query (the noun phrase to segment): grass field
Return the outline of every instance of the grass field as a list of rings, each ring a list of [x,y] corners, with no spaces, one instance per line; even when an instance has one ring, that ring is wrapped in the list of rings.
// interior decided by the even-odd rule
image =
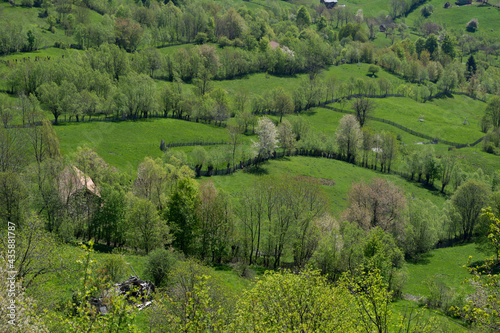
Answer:
[[[400,98],[392,97],[381,99],[373,99],[376,107],[371,114],[372,116],[389,120],[415,131],[437,138],[454,142],[463,143],[471,143],[485,135],[480,130],[479,122],[484,113],[487,104],[472,99],[465,96],[454,96],[451,98],[435,99],[423,104],[415,101],[409,98]],[[466,117],[470,125],[462,125]],[[420,115],[423,115],[425,121],[419,122]],[[340,108],[340,104],[336,103],[333,106]],[[374,121],[367,120],[369,123]]]
[[[462,6],[458,6],[451,2],[452,6],[446,9],[443,7],[447,0],[435,0],[431,3],[434,7],[434,11],[428,20],[441,24],[447,30],[452,30],[460,31],[465,30],[466,25],[470,20],[474,18],[478,19],[479,25],[477,32],[470,34],[473,36],[476,34],[484,34],[487,38],[491,38],[495,40],[499,40],[500,22],[499,18],[500,14],[500,9],[487,5],[481,5],[477,2],[473,1],[473,5]],[[409,14],[406,20],[406,24],[413,26],[416,19],[421,15],[419,7],[418,9]],[[493,0],[489,2],[495,5],[496,1]]]
[[[217,187],[226,190],[233,195],[251,186],[259,175],[269,175],[276,176],[282,174],[288,174],[292,176],[301,175],[312,177],[331,179],[336,182],[334,186],[322,186],[329,197],[330,201],[330,210],[336,217],[343,211],[347,204],[347,194],[353,183],[359,182],[362,179],[368,181],[376,176],[390,181],[401,187],[405,191],[406,195],[413,196],[426,200],[430,200],[440,208],[443,204],[446,198],[436,191],[430,191],[420,184],[409,182],[399,176],[383,174],[379,172],[359,167],[340,161],[320,158],[296,156],[277,160],[273,160],[265,162],[257,169],[249,169],[246,171],[239,171],[231,175],[210,177]],[[202,177],[200,180],[208,179],[208,177]]]
[[[430,278],[435,277],[444,282],[446,286],[454,289],[460,292],[469,292],[472,290],[466,285],[461,284],[469,275],[467,271],[463,266],[467,264],[467,261],[470,255],[473,262],[483,260],[486,256],[484,253],[477,250],[475,244],[465,244],[446,248],[436,249],[424,254],[417,260],[412,261],[405,263],[408,270],[408,279],[404,287],[403,292],[416,296],[429,296],[429,290],[423,282]]]
[[[114,122],[66,123],[54,127],[59,138],[62,152],[68,154],[76,151],[77,147],[85,145],[95,150],[107,162],[121,170],[135,175],[138,164],[147,156],[160,157],[162,153],[159,148],[162,138],[166,142],[185,142],[202,141],[211,142],[228,141],[227,129],[221,127],[173,119],[147,119],[149,120]]]

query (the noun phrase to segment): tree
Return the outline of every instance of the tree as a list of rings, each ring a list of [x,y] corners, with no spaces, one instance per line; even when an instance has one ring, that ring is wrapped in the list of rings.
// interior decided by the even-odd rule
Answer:
[[[150,201],[155,205],[157,209],[161,211],[164,207],[166,200],[166,188],[168,180],[169,172],[164,162],[159,158],[154,160],[150,157],[146,157],[138,166],[137,177],[133,184],[134,194]]]
[[[225,192],[221,191],[217,191],[212,181],[202,182],[199,189],[200,199],[200,203],[197,209],[197,216],[200,223],[200,255],[202,260],[208,257],[211,258],[212,263],[221,263],[223,258],[227,255],[230,242],[232,238],[233,226],[233,216],[229,198]]]
[[[368,70],[369,74],[370,72],[372,77],[376,75],[376,73],[378,73],[380,69],[378,66],[374,65],[370,65],[369,69]]]
[[[382,132],[382,142],[380,158],[381,167],[381,171],[390,173],[392,161],[396,160],[396,156],[398,151],[397,140],[395,135],[391,132]]]
[[[478,266],[471,263],[471,257],[469,257],[469,261],[466,267],[471,276],[464,281],[476,290],[475,292],[467,298],[467,304],[462,308],[453,307],[456,313],[476,327],[485,328],[492,331],[496,331],[500,330],[500,293],[498,287],[500,283],[500,276],[497,272],[498,265],[500,237],[500,221],[489,209],[482,212],[485,219],[490,220],[490,232],[488,237],[496,248],[496,257],[487,258],[484,264]]]
[[[447,67],[441,76],[438,82],[438,86],[442,91],[447,92],[453,90],[458,84],[458,79],[457,74],[451,67]]]
[[[363,98],[356,98],[352,105],[352,107],[356,113],[356,117],[361,127],[365,124],[366,120],[366,116],[373,111],[376,107],[375,103],[371,99]]]
[[[149,253],[146,263],[145,272],[146,276],[152,279],[156,287],[160,287],[166,285],[170,277],[170,273],[176,262],[176,259],[173,252],[174,251],[166,250],[163,248],[158,248]]]
[[[441,189],[441,193],[444,193],[445,186],[446,186],[450,183],[453,173],[455,170],[456,162],[456,158],[452,156],[445,156],[444,158],[443,156],[441,163],[442,167],[441,180],[442,185]]]
[[[291,124],[286,118],[283,122],[278,125],[278,134],[280,145],[285,151],[285,152],[289,152],[295,148],[296,139],[296,135],[293,133],[293,129]]]
[[[21,180],[20,175],[11,171],[0,172],[0,221],[4,226],[9,222],[15,223],[16,225],[20,225],[24,219],[26,210],[28,195],[27,189]]]
[[[252,289],[248,290],[238,303],[236,322],[237,331],[255,331],[257,327],[262,331],[286,330],[292,332],[301,330],[306,331],[316,330],[321,331],[349,330],[353,328],[343,314],[350,312],[351,308],[349,293],[340,288],[335,288],[326,282],[325,278],[316,271],[309,270],[297,275],[287,271],[281,273],[268,271],[255,285]]]
[[[296,19],[297,25],[298,27],[303,29],[303,28],[308,26],[311,25],[311,18],[309,13],[307,9],[303,6],[302,6],[298,8]]]
[[[434,9],[433,5],[429,4],[430,5],[426,5],[421,8],[421,15],[426,18],[432,15]]]
[[[238,147],[242,142],[242,135],[240,126],[229,125],[227,127],[230,139],[230,141],[232,148],[232,166],[235,167],[235,159],[236,151]]]
[[[283,115],[286,114],[293,112],[294,108],[293,101],[291,97],[282,87],[277,87],[279,88],[274,89],[272,93],[273,99],[273,108],[280,116],[280,123],[281,123]]]
[[[468,59],[466,65],[466,75],[468,79],[476,73],[477,69],[477,67],[475,59],[473,55],[471,55]]]
[[[426,39],[425,44],[425,48],[434,59],[433,53],[438,49],[438,42],[437,37],[433,34],[432,34]]]
[[[432,249],[439,239],[440,230],[442,226],[439,224],[440,219],[438,215],[439,209],[430,201],[425,202],[419,199],[410,200],[408,206],[408,226],[406,232],[406,239],[404,248],[406,254],[413,255],[420,253],[424,253]]]
[[[115,23],[115,32],[116,44],[121,47],[130,52],[135,51],[139,44],[141,40],[143,33],[141,26],[137,22],[133,21],[129,18],[116,18]]]
[[[460,217],[459,225],[462,239],[469,240],[472,236],[479,218],[482,208],[484,208],[488,202],[489,194],[489,190],[484,183],[471,179],[470,179],[460,186],[451,198],[451,202],[457,211]]]
[[[339,148],[339,152],[344,157],[346,161],[350,162],[355,160],[356,152],[360,145],[361,141],[361,135],[360,126],[356,118],[352,115],[346,115],[342,117],[336,130],[336,141]]]
[[[256,131],[258,138],[258,142],[253,142],[253,146],[257,148],[258,155],[262,155],[267,158],[271,152],[278,147],[278,141],[277,137],[278,135],[276,127],[272,121],[267,117],[263,117],[258,120],[258,125]]]
[[[348,207],[342,215],[343,219],[347,221],[356,222],[361,227],[366,230],[377,227],[392,234],[397,241],[401,239],[404,229],[405,222],[404,217],[404,210],[407,206],[407,202],[403,191],[393,183],[377,178],[370,183],[361,182],[353,185],[348,195]]]
[[[0,314],[4,318],[0,323],[0,330],[4,332],[30,332],[43,333],[50,332],[45,325],[44,320],[37,315],[36,304],[34,300],[26,295],[25,290],[21,284],[21,281],[9,278],[13,268],[11,267],[7,258],[0,256],[0,282],[4,288],[0,294]],[[15,305],[13,298],[8,295],[15,291]],[[15,306],[15,314],[10,313]]]
[[[498,96],[493,96],[488,102],[488,104],[486,108],[486,115],[489,119],[494,129],[499,128],[500,128],[500,97]]]
[[[441,49],[443,53],[447,55],[452,59],[454,59],[456,55],[455,44],[455,42],[450,35],[446,34],[442,42]]]
[[[165,214],[165,218],[168,222],[174,239],[172,244],[176,248],[180,250],[187,255],[191,255],[196,254],[198,247],[198,242],[200,234],[200,222],[196,214],[196,210],[200,203],[198,192],[198,184],[192,179],[186,177],[178,180],[176,187],[169,200]]]
[[[59,88],[55,82],[51,82],[49,83],[45,83],[40,86],[37,90],[37,92],[40,97],[40,99],[53,115],[55,121],[53,122],[57,125],[59,116],[63,114],[65,110],[61,109],[60,105],[59,92]]]
[[[159,248],[171,242],[168,226],[160,218],[153,203],[152,203],[146,199],[136,197],[132,195],[133,196],[129,196],[128,223],[127,238],[130,242],[131,246],[142,249],[148,254],[152,250]]]
[[[41,282],[48,274],[61,270],[61,258],[57,251],[58,243],[53,234],[46,231],[42,220],[37,215],[30,215],[15,224],[13,222],[5,223],[5,231],[1,233],[5,236],[0,243],[0,249],[6,258],[12,258],[7,256],[10,242],[7,236],[7,226],[15,226],[14,229],[9,229],[16,232],[16,239],[15,258],[12,262],[9,260],[15,268],[15,279],[21,281],[24,288],[29,288]]]

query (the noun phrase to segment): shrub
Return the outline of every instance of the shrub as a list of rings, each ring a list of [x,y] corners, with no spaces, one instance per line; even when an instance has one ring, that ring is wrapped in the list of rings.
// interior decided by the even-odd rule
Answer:
[[[176,261],[176,259],[173,252],[162,248],[152,251],[148,256],[145,270],[145,274],[148,278],[152,279],[156,286],[161,286],[165,284],[168,280],[168,276],[170,271],[174,265]]]
[[[421,15],[425,17],[430,17],[428,16],[432,15],[434,9],[433,5],[430,4],[423,7],[422,7],[421,11]]]
[[[118,254],[113,254],[102,261],[101,268],[104,274],[108,276],[113,282],[117,282],[121,280],[126,275],[127,265],[123,256]]]

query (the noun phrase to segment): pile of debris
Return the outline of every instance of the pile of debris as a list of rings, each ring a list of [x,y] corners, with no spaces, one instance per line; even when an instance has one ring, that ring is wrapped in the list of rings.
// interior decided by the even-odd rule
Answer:
[[[155,291],[155,287],[153,283],[149,281],[142,280],[136,276],[132,276],[127,280],[123,282],[115,284],[116,289],[115,289],[118,295],[125,295],[127,300],[130,304],[134,304],[141,311],[152,303],[152,298]],[[92,297],[90,300],[91,305],[95,306],[101,314],[105,314],[108,312],[107,305],[103,302],[107,297],[105,296],[101,298]]]
[[[131,303],[137,303],[135,306],[141,310],[148,306],[152,303],[152,295],[155,291],[155,287],[153,283],[149,281],[145,281],[135,276],[131,276],[129,279],[121,283],[116,284],[117,289],[120,295],[126,295],[127,300]]]

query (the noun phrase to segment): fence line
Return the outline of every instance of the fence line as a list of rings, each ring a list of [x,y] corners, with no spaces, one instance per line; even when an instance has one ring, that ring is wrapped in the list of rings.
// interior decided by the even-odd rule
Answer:
[[[251,158],[247,160],[239,161],[236,165],[232,166],[228,163],[226,168],[215,168],[212,166],[208,166],[205,171],[200,168],[195,168],[196,177],[222,176],[231,174],[239,170],[245,169],[252,166],[256,166],[266,161],[281,158],[288,156],[302,156],[324,158],[345,161],[340,154],[333,152],[326,151],[315,149],[296,149],[293,151],[284,151],[278,152],[274,151],[266,157],[261,155]],[[411,174],[402,171],[392,170],[387,174],[393,174],[407,179],[411,179]],[[371,168],[353,162],[352,164],[369,169]]]
[[[486,103],[486,101],[477,97],[464,92],[450,91],[452,90],[448,91],[442,91],[434,95],[432,95],[424,99],[423,103],[427,102],[427,101],[432,99],[437,98],[445,94],[449,94],[460,95],[466,96],[472,99],[480,101]]]
[[[437,143],[438,142],[458,148],[471,147],[476,145],[482,141],[485,137],[482,137],[473,143],[469,144],[467,143],[465,144],[453,142],[432,137],[428,135],[421,133],[417,132],[406,127],[389,120],[384,119],[367,115],[366,118],[372,120],[387,123],[415,136],[423,138]],[[348,110],[344,110],[329,106],[325,105],[323,107],[337,112],[346,113],[356,115],[355,111]]]
[[[202,141],[194,142],[180,143],[176,143],[170,142],[172,143],[165,143],[162,139],[162,143],[160,145],[160,150],[162,147],[167,148],[177,147],[190,146],[204,146],[221,145],[225,145],[230,143],[224,141],[214,142],[206,142]]]

